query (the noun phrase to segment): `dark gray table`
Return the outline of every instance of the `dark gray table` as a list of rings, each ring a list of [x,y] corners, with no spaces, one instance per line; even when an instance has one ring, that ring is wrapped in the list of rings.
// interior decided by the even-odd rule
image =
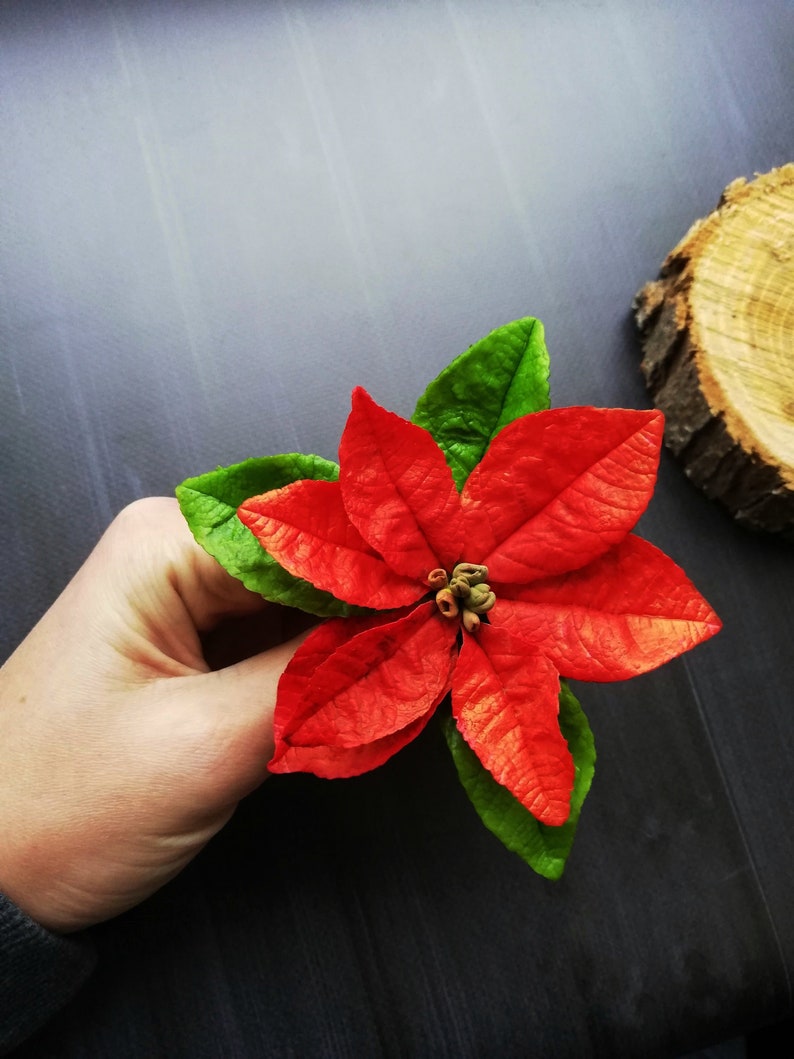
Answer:
[[[552,402],[645,407],[630,300],[695,218],[711,210],[725,184],[794,157],[794,7],[784,0],[553,2],[115,2],[7,0],[0,5],[0,287],[2,484],[0,630],[4,658],[61,589],[117,510],[137,496],[170,492],[183,477],[252,455],[300,449],[333,457],[353,385],[363,383],[382,404],[408,415],[423,385],[460,350],[495,326],[527,313],[543,319],[552,355]],[[343,783],[288,776],[266,783],[187,872],[144,906],[95,931],[102,971],[25,1054],[77,1057],[174,1056],[671,1056],[791,1015],[794,950],[792,771],[792,550],[740,530],[664,457],[657,494],[639,529],[682,564],[726,622],[721,636],[664,669],[626,684],[579,687],[599,748],[599,768],[566,876],[557,886],[540,880],[485,832],[464,798],[435,728],[376,773]]]

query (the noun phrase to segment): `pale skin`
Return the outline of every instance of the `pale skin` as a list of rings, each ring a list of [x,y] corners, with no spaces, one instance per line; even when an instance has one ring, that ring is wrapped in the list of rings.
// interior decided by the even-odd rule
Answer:
[[[179,872],[231,816],[239,800],[264,781],[273,747],[273,711],[278,680],[302,637],[285,641],[280,608],[270,608],[229,575],[194,542],[174,500],[152,497],[129,506],[114,521],[78,573],[0,671],[0,890],[39,923],[56,932],[70,932],[115,916],[143,900]],[[231,616],[249,616],[264,630],[259,652],[221,669],[209,670],[200,635]]]

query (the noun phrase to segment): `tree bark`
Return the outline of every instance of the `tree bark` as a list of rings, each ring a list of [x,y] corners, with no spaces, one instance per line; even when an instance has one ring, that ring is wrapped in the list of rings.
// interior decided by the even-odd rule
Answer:
[[[666,415],[665,443],[681,461],[688,476],[711,497],[720,500],[745,526],[794,538],[794,164],[788,164],[748,182],[739,178],[726,188],[715,212],[696,222],[664,261],[658,279],[643,286],[632,303],[643,349],[642,370],[654,402]]]

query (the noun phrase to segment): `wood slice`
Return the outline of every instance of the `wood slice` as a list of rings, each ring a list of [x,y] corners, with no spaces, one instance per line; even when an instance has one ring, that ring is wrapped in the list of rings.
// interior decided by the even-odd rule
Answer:
[[[739,521],[752,528],[794,537],[794,164],[787,164],[749,182],[739,178],[726,188],[715,212],[696,222],[663,262],[659,278],[643,287],[632,302],[643,348],[642,370],[655,405],[666,414],[665,442],[682,463],[688,476],[711,497],[722,501]]]

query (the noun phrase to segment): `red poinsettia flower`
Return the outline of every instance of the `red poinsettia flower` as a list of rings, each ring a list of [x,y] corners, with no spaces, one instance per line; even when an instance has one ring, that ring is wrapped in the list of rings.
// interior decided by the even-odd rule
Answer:
[[[630,532],[651,498],[664,423],[660,412],[581,407],[540,411],[514,420],[497,434],[459,493],[441,449],[426,430],[380,407],[359,387],[339,447],[339,481],[301,480],[246,501],[237,513],[272,557],[291,573],[349,603],[383,613],[325,621],[303,642],[281,679],[275,716],[276,749],[269,767],[272,772],[309,771],[326,778],[353,776],[378,766],[417,735],[450,690],[453,716],[463,737],[492,775],[542,823],[560,825],[568,818],[575,766],[557,720],[560,677],[601,681],[618,680],[651,670],[717,632],[721,623],[678,566],[656,548]]]

